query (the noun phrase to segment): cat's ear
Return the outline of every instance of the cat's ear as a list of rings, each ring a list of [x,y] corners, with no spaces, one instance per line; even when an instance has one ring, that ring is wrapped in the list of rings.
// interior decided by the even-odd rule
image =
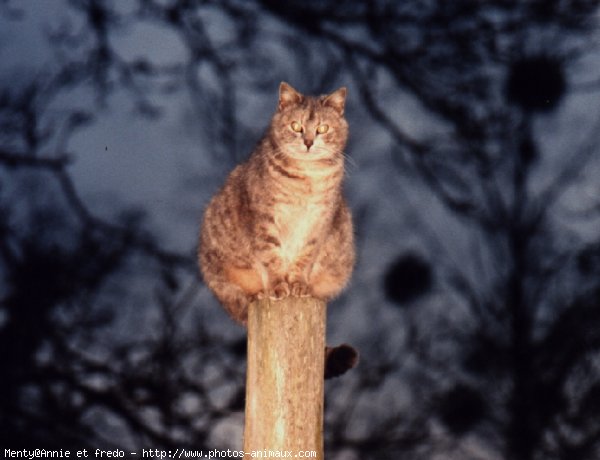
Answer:
[[[325,97],[322,102],[323,106],[328,106],[334,108],[341,116],[344,113],[345,103],[347,91],[346,87],[342,87]]]
[[[280,111],[291,105],[300,104],[303,100],[303,96],[298,92],[291,86],[285,82],[281,82],[279,89],[279,103],[278,107]]]

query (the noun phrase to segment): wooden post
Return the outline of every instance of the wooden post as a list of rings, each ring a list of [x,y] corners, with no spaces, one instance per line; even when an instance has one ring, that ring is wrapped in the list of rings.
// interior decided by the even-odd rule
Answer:
[[[265,299],[251,303],[248,313],[248,335],[246,395],[244,441],[244,450],[248,456],[252,451],[292,451],[292,457],[300,451],[316,451],[316,459],[323,460],[324,349],[325,340],[326,306],[324,302],[311,298],[300,298],[291,297],[278,301]]]

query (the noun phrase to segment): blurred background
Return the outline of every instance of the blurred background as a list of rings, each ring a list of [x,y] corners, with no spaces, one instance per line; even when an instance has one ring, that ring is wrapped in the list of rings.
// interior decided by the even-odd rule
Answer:
[[[348,86],[347,117],[350,123],[346,191],[355,219],[359,260],[349,289],[328,308],[328,342],[350,342],[362,351],[359,368],[326,384],[325,444],[328,459],[511,459],[600,459],[600,36],[597,0],[404,0],[300,0],[0,0],[0,448],[157,448],[238,449],[242,443],[246,333],[225,315],[199,278],[195,256],[198,228],[204,207],[233,166],[245,158],[262,135],[276,106],[278,83],[285,80],[304,93],[317,94]]]

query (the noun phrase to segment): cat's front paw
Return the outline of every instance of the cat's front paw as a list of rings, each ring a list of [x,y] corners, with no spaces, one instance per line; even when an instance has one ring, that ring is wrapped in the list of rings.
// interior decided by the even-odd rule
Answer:
[[[284,281],[281,281],[274,286],[269,295],[270,299],[275,300],[280,300],[286,298],[290,295],[290,287],[288,283]]]
[[[309,288],[306,284],[307,283],[299,282],[295,282],[291,283],[291,295],[295,297],[309,297],[311,294]]]

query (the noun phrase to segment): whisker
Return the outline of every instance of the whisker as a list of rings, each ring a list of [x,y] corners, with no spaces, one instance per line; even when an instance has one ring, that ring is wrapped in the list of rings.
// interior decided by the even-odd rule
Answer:
[[[355,159],[350,156],[342,150],[335,150],[331,151],[324,147],[316,146],[314,152],[320,152],[325,151],[328,153],[332,153],[334,158],[340,161],[343,161],[344,172],[348,174],[348,166],[353,170],[358,169],[358,165]],[[274,157],[278,159],[287,156],[288,154],[282,147],[276,146],[273,150]]]

